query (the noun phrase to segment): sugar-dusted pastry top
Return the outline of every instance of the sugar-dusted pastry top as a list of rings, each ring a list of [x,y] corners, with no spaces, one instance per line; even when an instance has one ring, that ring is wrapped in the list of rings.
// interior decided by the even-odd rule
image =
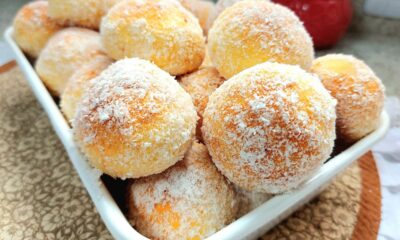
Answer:
[[[72,122],[77,109],[78,104],[89,85],[91,80],[97,76],[112,63],[113,63],[112,59],[106,56],[98,56],[98,57],[86,63],[81,67],[77,70],[73,74],[68,81],[64,90],[61,95],[60,100],[60,107],[63,113],[69,122]]]
[[[20,47],[25,53],[34,58],[37,58],[51,36],[61,29],[61,26],[48,16],[48,1],[37,1],[31,2],[23,6],[17,13],[13,21],[13,29],[14,31],[13,36],[15,40]]]
[[[94,167],[114,177],[125,178],[136,178],[159,173],[181,160],[184,154],[191,144],[196,128],[197,115],[190,97],[176,81],[173,77],[153,64],[145,60],[133,58],[121,60],[111,65],[97,77],[91,80],[90,86],[84,94],[78,106],[73,125],[75,138],[82,151]]]
[[[298,18],[292,11],[283,6],[266,1],[248,0],[241,1],[226,9],[220,14],[213,24],[209,32],[208,39],[208,46],[211,60],[222,76],[226,78],[229,78],[245,69],[260,63],[268,61],[296,65],[300,65],[303,69],[308,70],[314,57],[314,53],[311,38]]]
[[[297,187],[319,167],[329,156],[333,147],[335,136],[335,124],[336,116],[335,112],[336,100],[331,97],[318,78],[295,66],[266,62],[245,70],[224,82],[209,98],[208,104],[203,115],[203,137],[214,162],[220,171],[231,181],[245,190],[272,193],[280,193]]]
[[[71,27],[61,30],[52,36],[40,54],[35,65],[35,69],[41,79],[53,94],[60,97],[69,79],[77,69],[81,67],[81,65],[99,56],[104,56],[105,54],[104,49],[101,43],[101,39],[99,33],[88,29]]]
[[[204,239],[221,229],[234,220],[237,210],[237,202],[234,189],[219,172],[212,162],[209,155],[206,147],[202,144],[195,142],[186,154],[184,159],[161,174],[135,180],[129,188],[128,202],[129,210],[129,219],[139,232],[152,239]]]
[[[156,64],[157,66],[173,75],[178,75],[187,73],[197,69],[202,63],[204,56],[204,50],[205,42],[202,30],[197,19],[177,1],[173,0],[132,0],[130,1],[124,1],[114,6],[103,19],[100,30],[101,32],[103,43],[109,56],[115,59],[122,59],[126,57],[136,57],[148,60]]]
[[[329,90],[332,95],[338,102],[336,111],[337,113],[337,127],[338,137],[348,142],[355,142],[374,130],[378,127],[380,116],[383,109],[384,102],[385,90],[381,81],[375,74],[363,61],[359,60],[352,56],[340,54],[330,54],[316,59],[311,67],[311,71],[319,76],[325,88]]]

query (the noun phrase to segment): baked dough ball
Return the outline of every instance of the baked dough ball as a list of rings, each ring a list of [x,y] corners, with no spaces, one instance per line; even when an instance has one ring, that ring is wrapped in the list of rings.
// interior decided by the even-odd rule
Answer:
[[[64,91],[62,92],[61,97],[60,106],[63,113],[68,121],[72,122],[73,119],[76,112],[77,106],[84,92],[89,85],[91,80],[97,76],[113,62],[109,57],[103,56],[99,56],[94,60],[84,65],[75,72],[70,78],[67,83]]]
[[[299,65],[306,70],[310,67],[314,54],[311,38],[296,15],[289,9],[280,5],[265,1],[245,0],[247,1],[241,1],[228,8],[218,16],[209,32],[208,39],[208,46],[211,59],[221,75],[227,79],[245,69],[260,63],[268,61],[295,65]]]
[[[272,198],[273,196],[272,194],[246,191],[235,186],[235,189],[239,203],[239,207],[236,218],[239,218],[253,210],[257,208],[268,200]]]
[[[244,190],[271,193],[280,193],[297,187],[313,173],[330,156],[335,138],[335,108],[336,102],[322,85],[319,79],[296,66],[266,62],[245,70],[224,82],[210,97],[203,116],[203,137],[214,162],[219,170],[232,182]]]
[[[338,102],[336,110],[337,114],[337,129],[338,137],[348,142],[353,142],[360,139],[377,128],[384,103],[384,87],[381,81],[365,63],[351,56],[339,54],[331,54],[319,58],[314,61],[312,66],[311,71],[319,76],[325,88],[329,90],[331,94]]]
[[[180,83],[183,88],[189,93],[192,98],[195,107],[199,117],[199,120],[197,124],[196,134],[197,140],[203,141],[201,130],[203,115],[205,109],[207,105],[209,96],[226,80],[222,77],[221,77],[216,69],[212,67],[206,67],[208,68],[203,68],[192,73],[184,76],[180,79]]]
[[[206,0],[180,0],[181,4],[198,18],[200,25],[201,26],[203,30],[205,35],[207,35],[209,29],[208,26],[208,20],[210,16],[214,11],[215,5],[213,2]]]
[[[204,239],[222,228],[234,220],[237,209],[237,202],[235,196],[234,189],[218,171],[212,162],[204,145],[194,142],[191,148],[187,153],[183,161],[180,162],[161,174],[135,180],[129,189],[129,197],[128,199],[130,220],[135,227],[139,232],[152,239]]]
[[[136,57],[152,61],[159,67],[173,75],[180,75],[197,69],[203,61],[205,44],[201,28],[196,18],[178,2],[173,0],[131,0],[121,2],[113,7],[102,21],[101,28],[102,40],[109,56],[115,59],[121,59],[127,57]]]
[[[17,13],[14,19],[13,24],[14,31],[13,35],[15,40],[19,46],[25,53],[34,58],[37,58],[39,54],[47,42],[50,37],[56,32],[62,28],[48,16],[48,1],[36,1],[27,4],[20,9]]]
[[[60,96],[63,91],[68,80],[77,69],[85,63],[101,55],[105,55],[101,42],[100,35],[96,32],[91,30],[80,28],[68,28],[58,32],[50,39],[37,60],[35,68],[40,78],[54,95]]]
[[[49,0],[49,15],[56,21],[65,26],[76,26],[88,28],[93,29],[98,29],[102,18],[108,11],[111,7],[121,0]]]
[[[190,97],[180,86],[174,78],[148,61],[134,58],[121,60],[111,65],[93,80],[79,103],[73,124],[75,138],[82,151],[93,166],[101,171],[113,177],[126,178],[136,178],[158,173],[163,171],[183,158],[185,151],[190,147],[195,131],[197,115]]]

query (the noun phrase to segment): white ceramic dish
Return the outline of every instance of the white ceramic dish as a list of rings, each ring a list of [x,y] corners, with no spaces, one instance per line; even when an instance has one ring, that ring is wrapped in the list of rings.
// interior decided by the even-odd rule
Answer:
[[[276,196],[272,198],[254,210],[227,226],[208,238],[208,240],[216,240],[251,239],[255,238],[261,235],[271,228],[319,193],[334,177],[371,148],[374,144],[384,136],[389,127],[389,117],[384,111],[381,116],[379,128],[367,136],[336,156],[326,163],[302,187],[292,192]],[[62,142],[73,164],[104,222],[111,233],[117,239],[147,239],[132,228],[119,208],[103,183],[100,179],[100,174],[89,166],[86,160],[80,153],[73,140],[70,127],[64,118],[59,108],[35,72],[31,64],[16,44],[12,37],[13,29],[9,28],[5,33],[5,39],[15,54],[16,60],[26,77],[26,79],[36,97],[47,114],[56,133]]]

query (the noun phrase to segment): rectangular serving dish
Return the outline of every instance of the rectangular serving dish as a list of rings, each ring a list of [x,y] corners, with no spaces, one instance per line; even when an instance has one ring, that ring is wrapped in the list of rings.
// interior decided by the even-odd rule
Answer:
[[[384,136],[389,127],[389,119],[387,113],[383,112],[381,116],[379,128],[328,161],[305,183],[298,189],[294,191],[273,197],[254,210],[207,238],[209,240],[253,239],[261,235],[288,216],[297,209],[317,195],[334,177],[366,152],[378,141]],[[79,151],[73,140],[72,132],[67,122],[63,116],[58,106],[34,70],[31,64],[12,38],[13,32],[13,28],[8,28],[4,35],[7,42],[15,54],[16,60],[24,74],[28,83],[37,99],[40,103],[47,114],[50,121],[56,133],[65,147],[69,157],[91,198],[105,224],[115,239],[133,239],[138,240],[147,238],[138,233],[128,222],[121,210],[100,178],[99,172],[93,169]]]

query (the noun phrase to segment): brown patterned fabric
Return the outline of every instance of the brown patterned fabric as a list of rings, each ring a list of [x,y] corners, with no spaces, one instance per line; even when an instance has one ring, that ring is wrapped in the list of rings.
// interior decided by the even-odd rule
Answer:
[[[15,67],[6,73],[0,74],[0,239],[111,239],[109,234],[67,157],[62,145],[53,131],[45,114],[34,97],[26,83],[19,69]]]
[[[337,177],[335,181],[315,199],[309,203],[303,208],[295,213],[289,218],[276,227],[263,237],[262,240],[271,239],[348,239],[350,238],[357,220],[357,213],[360,207],[361,183],[360,169],[357,164],[354,164]]]
[[[53,131],[45,114],[28,87],[20,70],[12,63],[0,68],[0,239],[112,239],[104,225],[73,168],[59,140]],[[375,192],[379,190],[379,180],[373,163],[372,154],[368,159],[361,161],[361,168],[355,163],[343,173],[318,197],[265,235],[262,239],[349,239],[352,235],[354,229],[360,229],[359,233],[354,230],[355,240],[359,234],[371,235],[375,240],[380,218],[380,192],[372,198],[364,194],[370,190],[364,190],[365,185],[372,186]],[[360,221],[365,218],[371,219],[366,226],[370,227],[370,232],[363,232],[365,227],[358,227]],[[376,208],[375,217],[370,217],[368,213],[372,206]],[[366,175],[362,173],[366,168],[370,172]],[[370,179],[369,175],[375,176]]]

